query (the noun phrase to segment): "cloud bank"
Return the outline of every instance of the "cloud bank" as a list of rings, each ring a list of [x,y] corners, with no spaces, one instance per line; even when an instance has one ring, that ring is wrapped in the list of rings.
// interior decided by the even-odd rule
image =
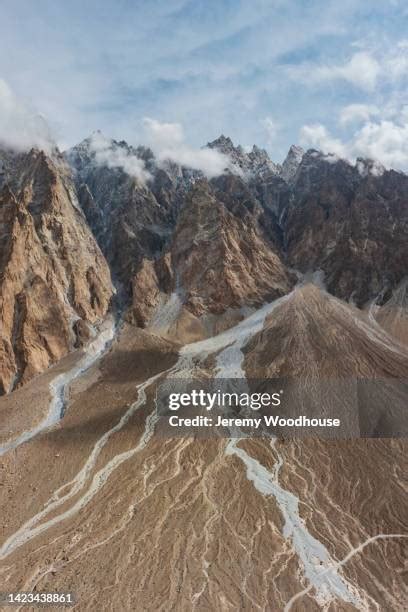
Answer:
[[[339,121],[341,125],[346,125],[357,122],[369,120],[372,116],[375,116],[380,114],[378,107],[374,105],[362,104],[351,104],[342,108],[339,115]]]
[[[323,66],[318,68],[315,73],[316,80],[345,80],[357,87],[369,91],[373,91],[377,83],[377,80],[381,72],[381,67],[378,61],[368,52],[357,52],[348,61],[341,65]]]
[[[326,127],[320,124],[304,125],[300,132],[300,142],[302,146],[314,148],[326,153],[333,153],[341,157],[348,157],[348,153],[344,144],[338,139],[331,136]]]
[[[403,0],[295,0],[253,1],[209,0],[205,2],[182,0],[146,2],[113,2],[91,0],[88,4],[93,20],[78,19],[81,3],[44,1],[40,12],[34,2],[3,0],[0,24],[0,74],[19,97],[29,97],[31,105],[46,116],[61,148],[69,148],[98,127],[116,139],[129,138],[141,117],[148,116],[188,127],[188,143],[198,151],[201,145],[223,133],[246,146],[266,147],[275,161],[282,161],[290,145],[298,141],[299,130],[304,125],[323,124],[331,136],[340,127],[342,142],[350,141],[357,119],[345,118],[341,126],[335,125],[342,107],[354,105],[372,105],[382,109],[391,102],[405,103],[408,84],[408,47],[406,25],[407,7]],[[390,118],[375,115],[367,119],[376,123]],[[30,143],[41,141],[36,128]],[[264,125],[261,119],[272,117],[273,124]],[[7,141],[16,139],[14,134],[8,134]]]
[[[113,141],[107,138],[100,132],[96,132],[92,134],[90,141],[90,149],[95,155],[95,159],[96,163],[112,168],[119,168],[129,175],[138,180],[141,184],[145,184],[152,176],[146,169],[144,161],[124,148],[118,145]]]
[[[228,156],[216,150],[207,148],[195,148],[190,146],[186,143],[183,129],[180,123],[163,123],[151,118],[145,118],[143,121],[145,142],[151,147],[159,164],[168,161],[203,172],[209,179],[222,174],[227,168],[236,173],[237,169],[232,163]]]
[[[227,168],[238,174],[239,170],[234,166],[228,156],[216,150],[207,148],[194,148],[186,143],[182,124],[161,122],[151,118],[144,118],[143,123],[143,133],[141,144],[149,146],[153,152],[158,166],[165,166],[169,161],[179,165],[201,171],[207,178],[212,178],[223,173]],[[132,151],[110,139],[106,138],[101,132],[97,131],[93,133],[90,139],[90,149],[94,154],[95,163],[112,168],[119,168],[143,184],[150,180],[152,176],[146,167],[144,160],[137,156]]]
[[[341,157],[352,160],[358,157],[362,157],[377,160],[389,168],[406,171],[408,167],[408,121],[403,122],[382,119],[378,121],[369,120],[364,122],[355,132],[351,138],[344,141],[332,135],[325,126],[318,124],[304,126],[301,130],[300,135],[301,142],[305,146],[310,146],[318,149],[325,153],[333,153]]]
[[[28,150],[33,147],[42,149],[49,153],[54,146],[52,137],[46,121],[41,115],[36,114],[27,107],[18,99],[5,81],[0,78],[0,145],[17,151],[21,151]]]

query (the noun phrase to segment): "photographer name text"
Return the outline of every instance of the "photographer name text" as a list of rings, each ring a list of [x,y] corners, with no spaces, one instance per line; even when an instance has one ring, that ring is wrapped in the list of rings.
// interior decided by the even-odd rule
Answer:
[[[334,418],[311,418],[303,415],[291,418],[282,417],[279,415],[266,415],[259,417],[252,417],[248,418],[240,417],[227,417],[219,415],[216,419],[206,416],[201,415],[188,418],[173,415],[167,418],[171,427],[191,427],[195,428],[208,427],[245,427],[257,429],[263,425],[267,427],[340,427],[341,423],[340,419]]]

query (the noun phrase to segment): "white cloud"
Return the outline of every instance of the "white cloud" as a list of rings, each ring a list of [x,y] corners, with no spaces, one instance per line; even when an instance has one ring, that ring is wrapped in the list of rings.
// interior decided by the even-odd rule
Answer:
[[[367,161],[357,160],[356,166],[361,176],[366,177],[368,174],[376,176],[381,176],[385,171],[384,167],[379,161],[375,160],[371,160]]]
[[[319,67],[316,72],[315,77],[318,80],[337,80],[339,79],[347,81],[364,90],[371,91],[375,88],[377,81],[381,71],[381,67],[378,61],[367,52],[361,51],[353,55],[349,61],[342,65],[326,66]]]
[[[137,179],[140,183],[144,184],[152,177],[146,169],[144,161],[138,157],[130,153],[125,149],[116,145],[111,140],[106,138],[99,132],[95,132],[91,138],[90,148],[95,154],[95,160],[98,164],[107,166],[110,168],[121,168],[123,171]]]
[[[367,121],[373,116],[379,115],[379,111],[378,107],[373,105],[359,104],[351,104],[342,108],[340,112],[339,117],[340,124],[345,125],[355,122],[362,121]]]
[[[325,153],[332,153],[341,157],[347,157],[347,149],[339,139],[332,137],[324,126],[320,124],[316,124],[312,125],[307,125],[302,127],[300,133],[300,141],[303,146],[315,148]]]
[[[61,146],[71,146],[98,127],[115,138],[130,138],[136,122],[143,116],[163,117],[188,127],[188,142],[197,147],[223,133],[230,135],[234,141],[267,146],[267,133],[258,122],[272,111],[281,128],[273,145],[273,157],[282,157],[303,123],[323,121],[342,104],[359,101],[353,95],[361,92],[344,86],[344,76],[355,81],[356,52],[365,53],[383,66],[386,57],[394,52],[393,74],[404,72],[403,49],[397,47],[406,10],[403,0],[399,3],[402,13],[389,15],[384,7],[389,2],[354,0],[266,1],[205,3],[181,0],[126,3],[109,3],[109,9],[95,12],[93,20],[78,20],[74,3],[48,3],[42,12],[32,2],[18,3],[7,0],[2,3],[0,26],[0,73],[13,87],[16,94],[29,96],[33,106],[46,116]],[[322,80],[317,88],[313,76],[320,68],[335,67],[337,81]],[[384,68],[376,82],[381,91],[392,82]],[[310,79],[310,87],[299,87],[296,68],[304,70],[303,83]],[[368,101],[383,107],[386,90],[382,98]],[[8,59],[10,48],[13,52],[13,62]]]
[[[408,124],[406,120],[401,122],[386,120],[374,121],[370,120],[364,123],[352,136],[348,141],[343,142],[339,139],[332,136],[323,125],[304,126],[301,130],[301,139],[304,145],[315,147],[325,153],[332,153],[351,160],[360,157],[376,160],[388,167],[404,171],[408,171]]]
[[[152,148],[162,150],[182,145],[184,140],[184,135],[182,126],[177,123],[168,123],[162,122],[149,118],[144,118],[143,122],[149,143]]]
[[[53,141],[47,124],[44,118],[28,108],[18,99],[5,81],[0,78],[0,145],[9,148],[19,151],[26,150],[35,147],[50,152],[53,147]]]
[[[208,178],[212,178],[221,174],[228,168],[233,172],[237,172],[228,156],[216,150],[208,148],[194,148],[188,145],[185,141],[183,129],[179,123],[162,123],[154,119],[149,118],[145,118],[143,122],[145,130],[145,141],[152,149],[159,163],[164,162],[168,160],[181,165],[202,171]]]
[[[392,121],[381,121],[377,123],[371,122],[366,123],[357,133],[354,138],[352,144],[352,149],[354,154],[377,159],[386,166],[406,170],[408,169],[408,123],[400,125]]]

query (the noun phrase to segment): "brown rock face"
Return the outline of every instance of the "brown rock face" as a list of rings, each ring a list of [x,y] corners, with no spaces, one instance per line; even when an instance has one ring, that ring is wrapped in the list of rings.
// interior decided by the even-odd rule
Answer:
[[[159,304],[166,300],[166,295],[175,290],[182,292],[185,307],[195,315],[207,313],[219,314],[230,308],[255,305],[266,299],[281,295],[291,287],[293,280],[281,261],[282,235],[273,206],[264,207],[258,197],[258,190],[244,178],[228,173],[209,182],[198,172],[169,163],[162,165],[157,163],[151,151],[142,147],[134,148],[123,142],[107,141],[111,151],[143,160],[151,178],[144,183],[128,174],[121,168],[111,168],[97,161],[90,137],[66,154],[74,169],[80,202],[91,228],[115,275],[124,289],[124,297],[132,303],[128,319],[143,326]],[[254,182],[274,178],[274,166],[265,153],[255,148],[247,160],[246,170],[254,173]],[[275,176],[279,185],[284,182]]]
[[[293,286],[295,279],[282,262],[273,243],[266,240],[257,218],[263,213],[259,203],[255,202],[260,211],[245,207],[248,202],[241,202],[226,191],[221,192],[204,180],[197,182],[191,190],[181,211],[171,241],[164,256],[154,262],[149,260],[145,261],[133,280],[133,320],[146,323],[158,303],[160,293],[177,292],[185,308],[196,317],[206,313],[222,314],[228,309],[235,309],[245,306],[255,306],[285,294]]]
[[[170,248],[172,265],[175,271],[176,282],[185,293],[185,302],[190,311],[198,315],[207,312],[221,314],[228,308],[257,305],[282,295],[289,290],[294,280],[273,249],[273,245],[267,243],[260,234],[251,216],[235,215],[212,193],[205,182],[200,182],[194,187],[180,216]]]
[[[124,142],[110,141],[111,150],[125,156],[137,157],[143,161],[152,176],[152,180],[144,184],[137,178],[127,173],[121,168],[112,168],[96,161],[91,136],[67,153],[67,158],[73,167],[80,205],[104,255],[109,263],[113,276],[121,282],[126,297],[131,297],[134,277],[140,271],[143,276],[143,259],[153,260],[159,258],[171,233],[174,223],[174,219],[184,190],[180,176],[170,166],[166,171],[155,166],[152,152],[142,147],[135,149]]]
[[[292,147],[282,167],[273,164],[265,152],[256,148],[248,155],[224,136],[207,145],[230,156],[241,176],[227,172],[208,183],[199,172],[168,163],[164,168],[156,161],[151,151],[142,147],[135,149],[122,142],[111,141],[111,150],[142,159],[151,178],[143,185],[121,169],[98,165],[89,138],[66,155],[75,169],[81,204],[97,239],[115,274],[121,281],[134,306],[136,298],[131,288],[142,294],[145,259],[154,263],[170,252],[173,272],[179,267],[186,285],[183,289],[190,293],[189,306],[192,312],[219,312],[228,304],[244,303],[238,286],[248,285],[248,304],[253,304],[255,295],[269,295],[265,287],[276,274],[276,266],[287,266],[301,272],[323,270],[328,291],[361,307],[380,294],[385,295],[396,288],[405,276],[405,264],[408,254],[408,176],[388,170],[369,160],[359,160],[355,166],[345,161],[311,150],[305,153],[298,147]],[[223,212],[216,221],[210,208],[201,215],[210,215],[206,221],[225,248],[211,246],[200,238],[200,246],[206,249],[206,258],[226,257],[225,275],[217,274],[218,264],[200,262],[197,249],[189,235],[199,229],[192,210],[189,214],[192,188],[195,193],[199,185],[209,191]],[[267,247],[269,256],[245,254],[245,244],[250,244],[263,255]],[[218,295],[209,289],[212,277],[217,280]],[[239,228],[245,228],[238,244],[234,237]],[[224,237],[215,229],[224,226]],[[237,277],[233,260],[241,271]],[[187,259],[187,243],[192,251]],[[244,251],[236,257],[242,243]],[[282,263],[272,262],[276,255]],[[242,269],[241,254],[246,263]],[[164,291],[161,286],[152,291]]]
[[[160,259],[155,261],[145,258],[138,272],[134,277],[132,281],[132,304],[127,317],[128,320],[142,327],[146,325],[159,302],[161,291],[168,293],[170,292],[174,283],[173,274],[170,264],[170,255],[168,254]]]
[[[353,301],[360,307],[386,289],[395,289],[406,274],[406,262],[408,258],[408,176],[392,171],[383,171],[378,175],[362,171],[361,162],[355,167],[342,160],[330,161],[316,152],[310,151],[304,156],[295,178],[291,201],[286,214],[284,227],[288,261],[290,265],[302,271],[321,269],[325,272],[328,290],[336,296]]]
[[[66,167],[59,161],[54,162],[42,152],[32,151],[27,154],[15,156],[8,179],[11,187],[4,186],[0,200],[0,393],[8,392],[66,354],[77,342],[75,330],[84,329],[77,321],[95,323],[106,314],[112,294],[109,269],[76,203],[76,199]]]

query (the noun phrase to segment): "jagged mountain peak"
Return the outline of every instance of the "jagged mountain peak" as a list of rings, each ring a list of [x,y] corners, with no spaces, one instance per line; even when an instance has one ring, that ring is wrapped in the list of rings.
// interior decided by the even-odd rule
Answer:
[[[342,177],[347,181],[351,181],[357,185],[369,177],[378,179],[391,173],[397,176],[406,177],[406,174],[400,170],[388,169],[377,159],[369,158],[357,157],[355,161],[337,155],[333,153],[327,153],[314,149],[308,149],[302,156],[295,173],[289,181],[298,180],[306,175],[318,177],[322,172],[331,174],[333,176]]]
[[[287,182],[291,182],[294,178],[305,153],[305,151],[299,146],[292,144],[284,161],[282,165],[281,173],[281,177]]]
[[[138,150],[123,139],[119,141],[105,135],[100,129],[94,131],[88,136],[77,144],[63,152],[66,157],[72,157],[72,155],[84,153],[90,156],[94,155],[96,151],[103,149],[112,150],[119,149],[133,153]]]
[[[254,163],[259,165],[264,164],[268,165],[272,164],[277,167],[271,160],[266,150],[257,146],[258,145],[253,145],[252,150],[248,154],[248,156]]]
[[[145,164],[148,171],[155,167],[155,158],[152,150],[148,147],[142,145],[135,147],[129,144],[124,140],[119,141],[105,136],[99,129],[78,144],[69,149],[64,152],[64,157],[75,171],[83,176],[91,166],[106,165],[111,168],[121,168],[128,174],[132,175],[135,173],[129,172],[129,164],[126,163],[126,158],[140,159],[140,173],[142,176]]]
[[[240,145],[235,146],[231,138],[221,134],[222,135],[213,141],[208,143],[207,147],[217,150],[226,155],[228,155],[234,165],[238,167],[242,172],[248,176],[253,175],[263,177],[271,174],[278,175],[281,168],[271,160],[266,150],[258,147],[254,145],[251,151],[248,152]]]
[[[77,329],[84,330],[104,317],[109,306],[112,290],[109,269],[79,208],[74,186],[68,168],[61,158],[55,160],[40,150],[33,149],[15,157],[0,199],[0,225],[3,230],[0,237],[0,394],[12,390],[19,384],[28,380],[70,351],[79,341]]]
[[[58,176],[63,177],[68,180],[72,172],[66,162],[67,161],[57,148],[50,154],[39,148],[32,148],[29,150],[21,152],[0,149],[0,189],[4,184],[9,184],[13,192],[17,193],[26,179],[32,180],[36,177],[37,182],[46,179],[51,183],[55,182]]]
[[[113,139],[106,136],[99,129],[94,131],[88,136],[72,147],[64,151],[64,155],[70,160],[76,156],[84,156],[89,157],[94,156],[96,149],[101,147],[108,148],[114,148],[115,146],[128,147],[127,143],[124,141],[117,143]]]
[[[226,137],[223,133],[219,137],[212,141],[207,143],[207,147],[212,148],[214,148],[222,152],[226,152],[230,151],[235,148],[234,144],[230,137]]]

